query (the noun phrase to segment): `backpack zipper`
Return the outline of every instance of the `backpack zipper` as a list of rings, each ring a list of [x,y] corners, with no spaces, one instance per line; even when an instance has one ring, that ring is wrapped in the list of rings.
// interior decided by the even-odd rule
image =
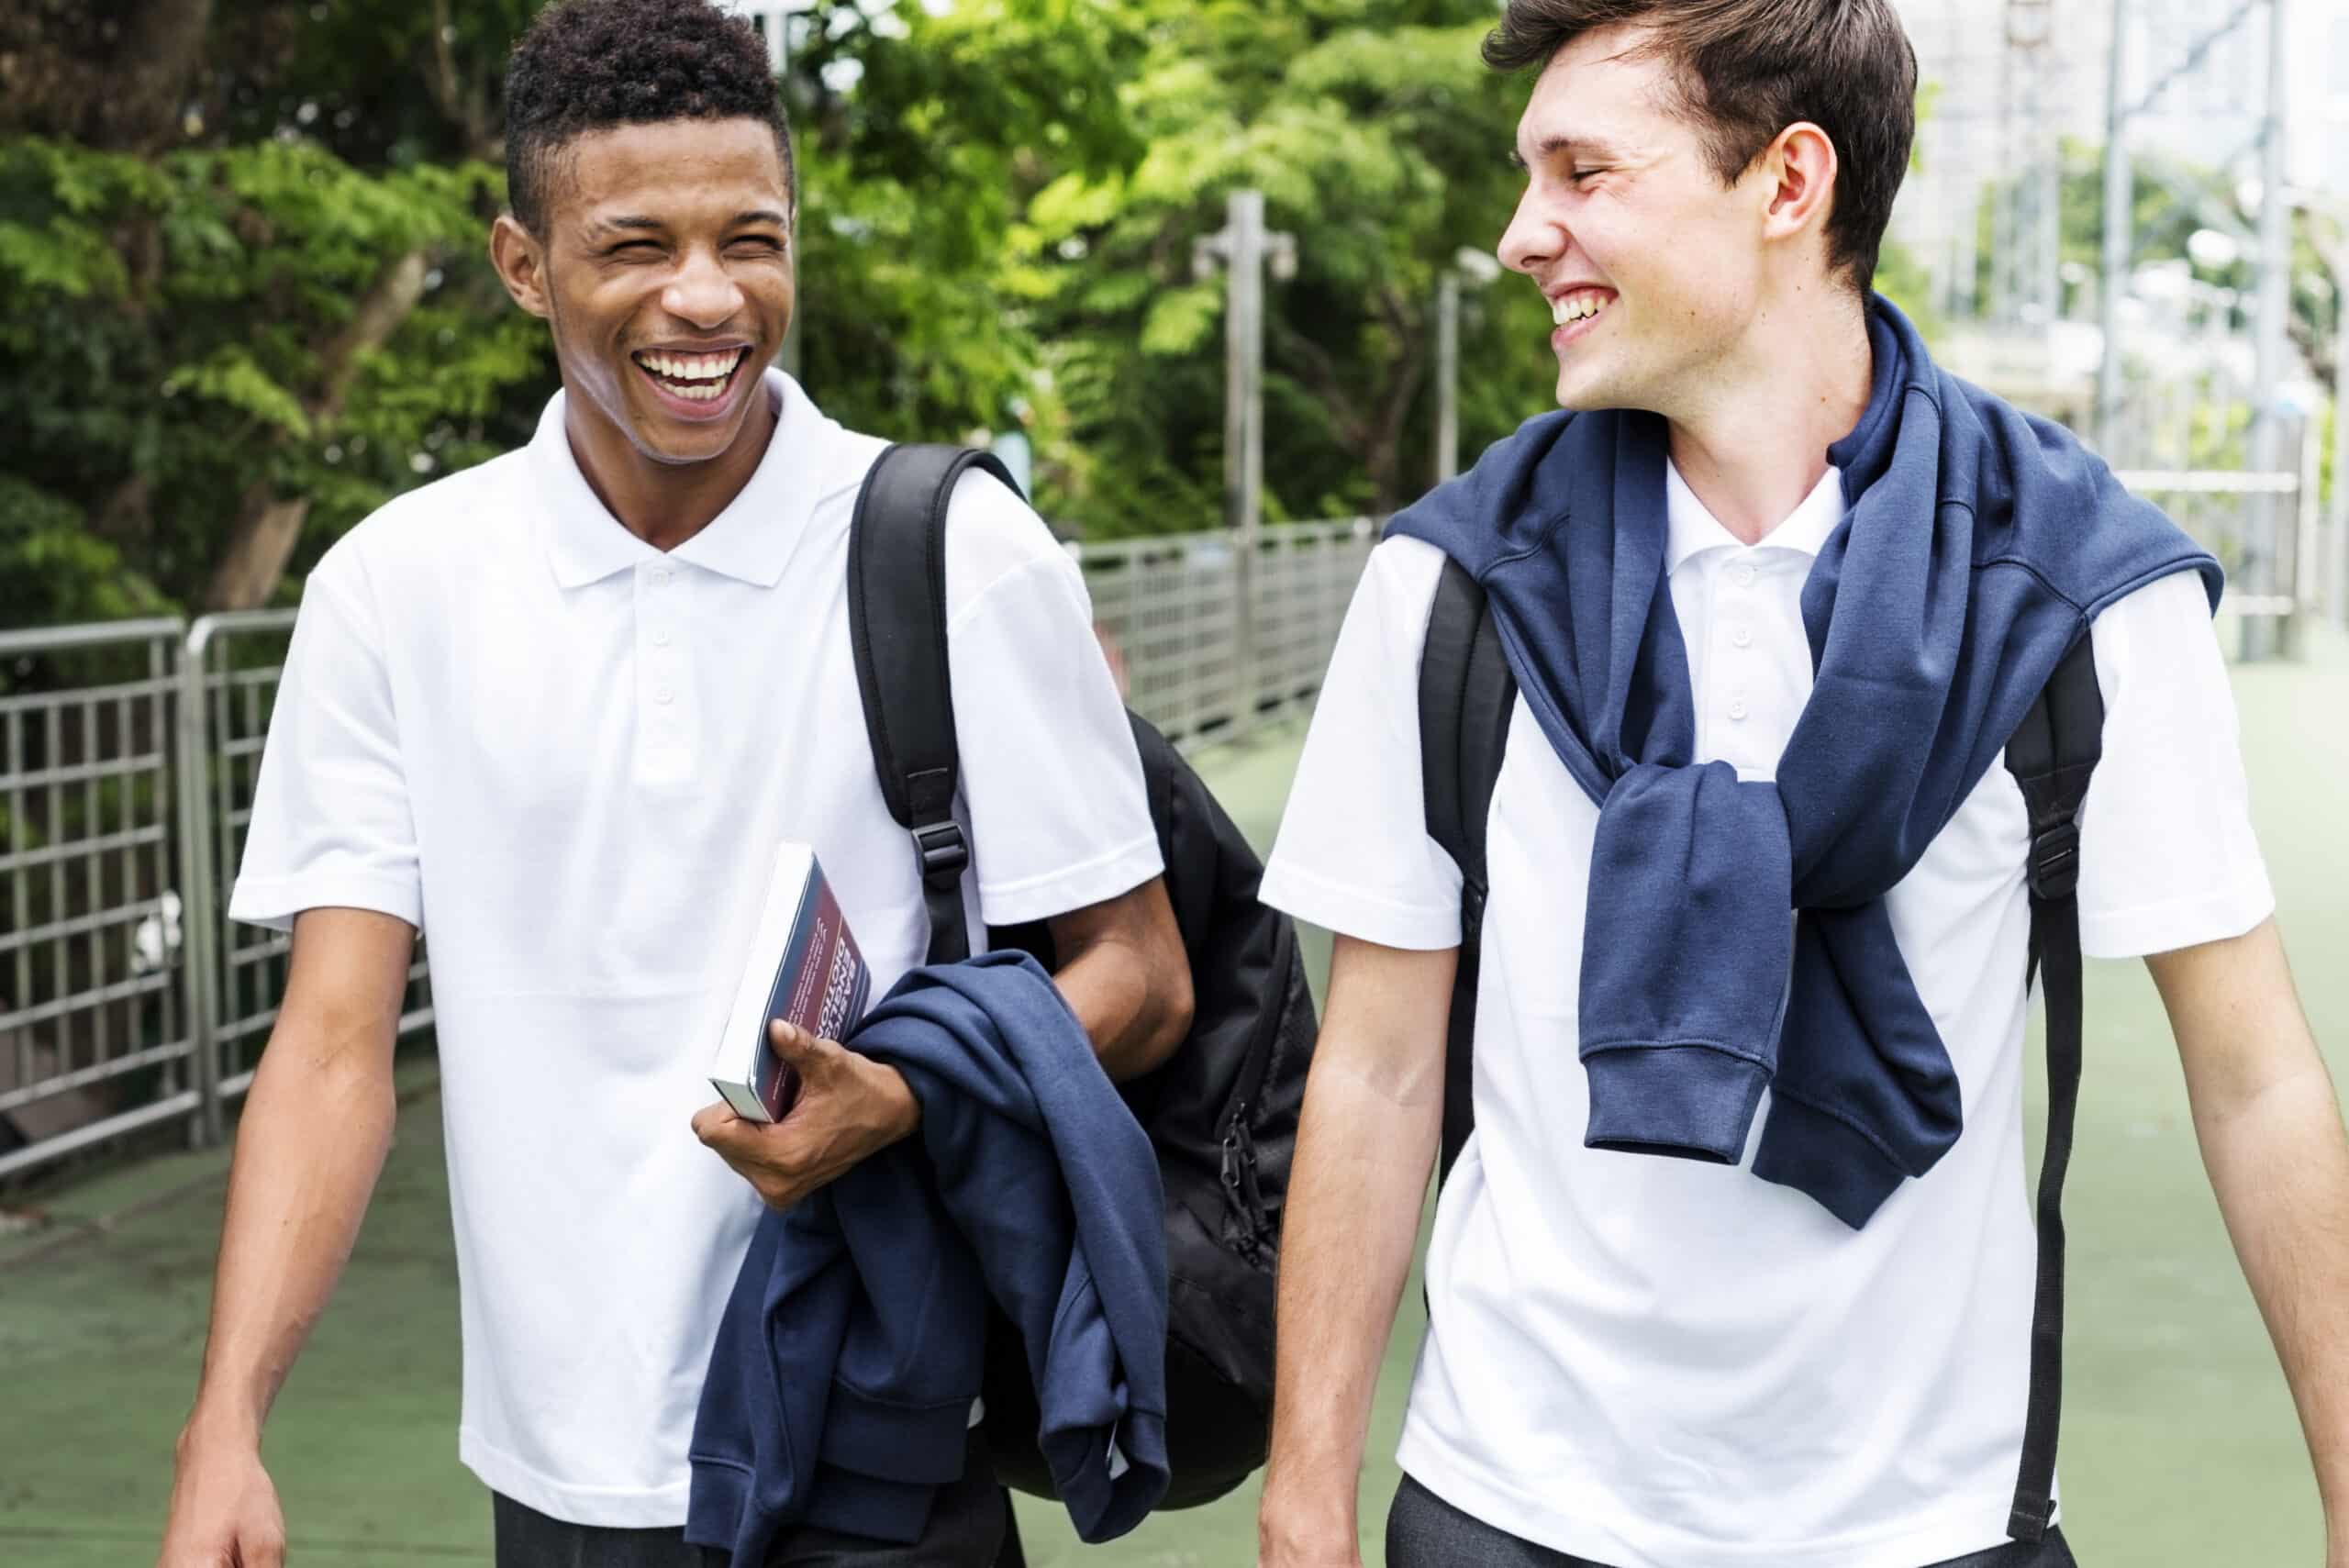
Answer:
[[[1225,1239],[1251,1262],[1255,1262],[1269,1224],[1259,1183],[1257,1152],[1245,1119],[1248,1102],[1241,1101],[1221,1140],[1220,1180],[1226,1205]]]
[[[1221,1119],[1219,1178],[1226,1204],[1225,1240],[1254,1262],[1271,1228],[1258,1176],[1258,1157],[1247,1117],[1269,1071],[1270,1060],[1287,998],[1285,993],[1278,1006],[1263,1016],[1241,1074]],[[1272,971],[1286,979],[1293,970],[1294,934],[1284,933],[1286,939],[1279,944]]]

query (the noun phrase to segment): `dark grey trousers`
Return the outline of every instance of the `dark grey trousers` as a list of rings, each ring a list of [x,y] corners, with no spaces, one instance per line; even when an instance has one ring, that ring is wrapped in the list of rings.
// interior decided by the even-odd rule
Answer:
[[[763,1568],[996,1568],[1010,1526],[1009,1497],[996,1483],[983,1448],[975,1440],[963,1479],[940,1489],[922,1537],[907,1545],[809,1527],[791,1533],[774,1548]],[[618,1529],[576,1525],[554,1519],[495,1492],[495,1568],[727,1568],[726,1553],[688,1545],[681,1529]]]
[[[1445,1502],[1406,1475],[1389,1511],[1386,1534],[1386,1568],[1605,1568],[1599,1564],[1528,1542],[1486,1524]],[[2039,1543],[2017,1542],[1934,1565],[1931,1568],[2076,1568],[2059,1530],[2053,1530]]]

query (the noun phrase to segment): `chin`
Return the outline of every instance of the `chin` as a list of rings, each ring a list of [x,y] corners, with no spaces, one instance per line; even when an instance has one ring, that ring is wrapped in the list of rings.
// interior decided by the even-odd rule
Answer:
[[[1556,387],[1556,401],[1561,407],[1571,412],[1593,412],[1623,406],[1621,399],[1615,395],[1608,383],[1590,377],[1562,373]]]
[[[731,417],[716,424],[691,424],[666,418],[660,411],[630,409],[627,430],[629,441],[641,454],[654,462],[685,466],[713,460],[725,452],[736,442],[754,404],[747,396]]]

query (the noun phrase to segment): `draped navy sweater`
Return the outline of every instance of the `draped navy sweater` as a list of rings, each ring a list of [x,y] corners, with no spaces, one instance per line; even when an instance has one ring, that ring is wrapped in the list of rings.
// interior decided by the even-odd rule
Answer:
[[[1664,421],[1632,411],[1544,414],[1488,450],[1473,470],[1396,517],[1389,530],[1435,542],[1485,586],[1509,666],[1545,737],[1599,812],[1581,965],[1580,1052],[1590,1087],[1590,1146],[1728,1162],[1740,1159],[1764,1089],[1773,1093],[1753,1173],[1804,1191],[1855,1229],[1906,1179],[1923,1175],[1957,1138],[1963,1120],[1955,1073],[1898,952],[1882,895],[1908,873],[1996,759],[2059,662],[2103,606],[2165,573],[2199,570],[2217,604],[2219,567],[2156,509],[2133,498],[2073,436],[1941,371],[1898,310],[1878,297],[1869,305],[1872,395],[1858,426],[1826,454],[1841,473],[1849,510],[1817,558],[1801,595],[1815,684],[1772,782],[1742,782],[1728,763],[1698,763],[1687,657],[1665,578]]]

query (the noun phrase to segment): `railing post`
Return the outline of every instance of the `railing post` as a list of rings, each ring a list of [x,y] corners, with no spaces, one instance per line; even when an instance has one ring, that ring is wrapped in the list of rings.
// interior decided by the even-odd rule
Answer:
[[[193,1127],[194,1141],[200,1147],[218,1143],[226,1133],[219,1091],[220,1067],[217,1040],[217,923],[223,917],[214,890],[214,860],[210,831],[211,766],[206,666],[213,627],[208,617],[194,623],[181,647],[177,711],[179,864],[184,892],[183,994],[198,1106]]]
[[[2296,507],[2296,523],[2292,566],[2292,608],[2286,634],[2288,648],[2299,656],[2307,651],[2310,627],[2322,618],[2320,561],[2321,544],[2320,503],[2321,427],[2321,412],[2312,412],[2302,419]]]

